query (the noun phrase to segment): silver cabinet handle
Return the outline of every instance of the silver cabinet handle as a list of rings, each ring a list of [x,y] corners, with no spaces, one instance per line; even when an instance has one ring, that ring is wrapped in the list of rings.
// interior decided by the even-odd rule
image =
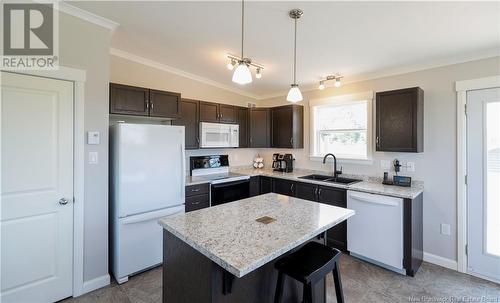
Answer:
[[[290,138],[290,142],[291,146],[293,146],[293,142],[294,142],[293,138],[294,137]]]
[[[154,108],[154,103],[151,102],[150,104],[152,111]]]
[[[321,198],[321,193],[322,189],[320,187],[318,190],[318,199]]]
[[[379,147],[380,147],[380,139],[377,135],[376,140],[376,146]]]
[[[68,204],[69,200],[65,198],[60,198],[62,199],[58,199],[60,200],[58,201],[60,205],[64,205]]]
[[[145,100],[146,108],[147,109],[149,109],[149,104],[150,106],[149,100]]]
[[[200,190],[200,188],[194,188],[196,189],[191,189],[192,192],[199,192]]]

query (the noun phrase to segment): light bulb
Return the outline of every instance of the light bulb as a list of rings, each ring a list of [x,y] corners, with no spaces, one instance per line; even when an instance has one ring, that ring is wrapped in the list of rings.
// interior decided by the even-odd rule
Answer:
[[[233,74],[232,81],[234,82],[242,85],[247,84],[252,82],[252,76],[249,68],[248,67],[244,62],[240,62]]]
[[[324,81],[320,81],[319,87],[317,87],[321,90],[323,90],[325,88]]]
[[[287,96],[286,100],[290,102],[295,103],[303,100],[303,98],[300,89],[299,89],[297,84],[292,84]]]
[[[258,79],[261,79],[262,77],[261,69],[259,68],[257,68],[255,77]]]
[[[335,81],[335,85],[334,83],[335,87],[340,87],[341,86],[341,82],[340,78],[336,78]]]
[[[234,68],[234,62],[229,62],[226,66],[228,70],[233,70]]]

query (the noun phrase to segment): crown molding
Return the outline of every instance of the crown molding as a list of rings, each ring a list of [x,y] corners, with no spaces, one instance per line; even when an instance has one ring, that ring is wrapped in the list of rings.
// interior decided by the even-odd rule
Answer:
[[[115,31],[120,24],[116,22],[82,9],[69,4],[67,2],[59,1],[57,6],[60,11],[73,16],[81,19],[110,30],[111,32]]]
[[[342,79],[350,79],[347,81],[342,81],[342,85],[346,85],[366,81],[395,76],[442,67],[490,58],[499,57],[500,55],[498,49],[489,49],[471,54],[449,57],[443,59],[414,64],[405,65],[393,68],[383,69],[377,72],[360,74],[351,76],[347,75]],[[259,96],[258,100],[263,100],[276,98],[286,96],[288,90],[282,91]],[[311,91],[318,90],[317,86],[319,82],[319,80],[313,84],[304,85],[301,89],[302,93]],[[327,86],[324,88],[329,88],[334,86]]]
[[[115,48],[110,48],[110,54],[114,56],[122,58],[144,65],[171,73],[180,76],[225,90],[244,96],[258,100],[260,99],[260,96],[238,89],[232,87],[210,79],[190,73],[174,67],[149,59]]]

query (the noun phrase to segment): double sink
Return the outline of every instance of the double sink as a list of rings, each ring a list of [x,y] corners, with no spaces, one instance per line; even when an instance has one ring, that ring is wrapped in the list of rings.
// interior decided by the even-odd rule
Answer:
[[[333,183],[337,183],[347,185],[362,181],[362,180],[347,178],[330,176],[326,175],[312,174],[313,175],[308,175],[297,178],[303,179],[319,181]]]

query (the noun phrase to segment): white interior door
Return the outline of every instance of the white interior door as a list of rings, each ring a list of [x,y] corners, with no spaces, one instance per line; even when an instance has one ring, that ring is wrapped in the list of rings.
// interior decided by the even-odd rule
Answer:
[[[73,217],[73,86],[71,82],[1,72],[1,251],[0,301],[4,303],[11,302],[53,302],[72,295]]]
[[[468,216],[468,271],[473,274],[500,281],[500,88],[471,91],[467,93],[467,194]]]

